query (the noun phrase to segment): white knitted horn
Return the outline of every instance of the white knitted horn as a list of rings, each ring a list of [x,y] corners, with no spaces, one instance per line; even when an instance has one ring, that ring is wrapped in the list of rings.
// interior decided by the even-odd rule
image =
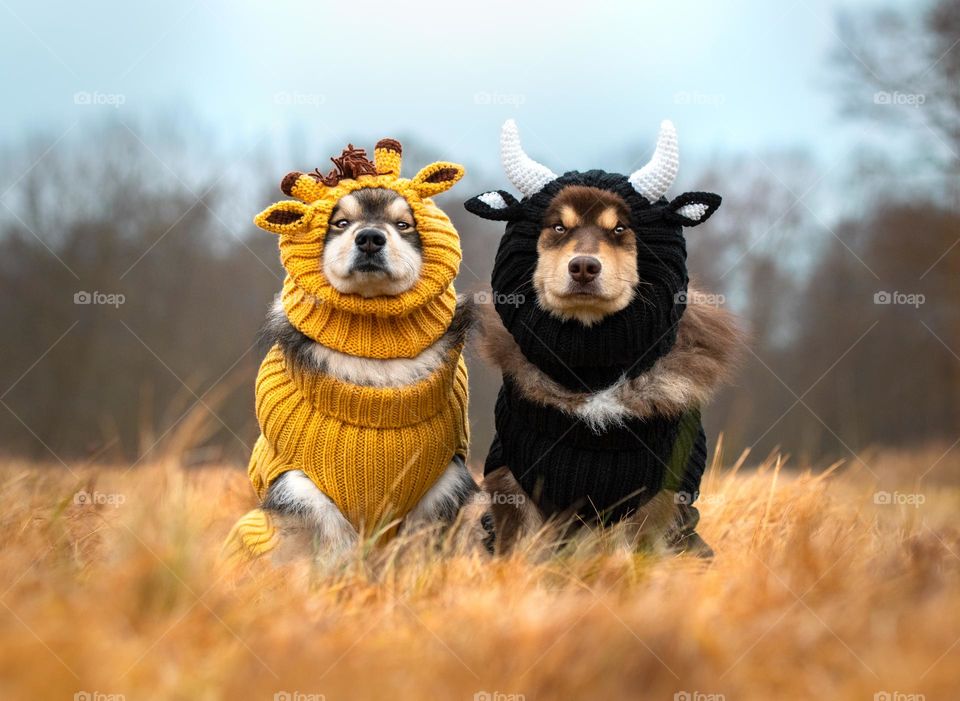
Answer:
[[[677,134],[675,127],[669,120],[664,120],[661,124],[655,152],[650,161],[640,169],[636,171],[629,177],[629,181],[635,190],[644,197],[652,204],[658,201],[666,192],[672,184],[678,172],[679,166],[679,154]]]
[[[513,185],[525,196],[530,196],[540,191],[544,186],[558,177],[555,173],[527,156],[522,148],[518,129],[514,119],[509,119],[503,124],[500,143],[502,164],[506,175]]]

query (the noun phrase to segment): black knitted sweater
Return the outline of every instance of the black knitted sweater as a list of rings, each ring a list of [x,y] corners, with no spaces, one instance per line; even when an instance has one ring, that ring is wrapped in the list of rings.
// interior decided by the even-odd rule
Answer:
[[[720,201],[716,195],[690,192],[669,203],[664,199],[652,206],[634,190],[625,176],[599,171],[566,173],[520,203],[506,194],[509,209],[494,211],[475,198],[466,203],[467,209],[485,218],[509,220],[496,257],[492,278],[496,313],[526,359],[556,383],[571,391],[593,394],[643,374],[670,351],[676,341],[678,324],[683,314],[688,281],[682,225],[691,223],[675,211],[690,201],[709,202],[714,210]],[[485,473],[506,465],[544,514],[578,514],[582,519],[608,521],[624,517],[667,487],[695,499],[706,462],[706,442],[697,405],[677,415],[628,417],[620,423],[596,431],[575,415],[527,396],[506,376],[495,409],[496,434],[485,464]],[[572,184],[596,187],[615,192],[628,204],[637,241],[637,266],[642,288],[630,306],[588,327],[575,320],[561,321],[538,306],[531,282],[537,261],[537,244],[546,207],[561,188]]]
[[[557,514],[577,514],[582,520],[610,522],[623,518],[665,488],[682,494],[685,502],[692,503],[697,493],[706,462],[707,447],[698,409],[692,409],[678,418],[663,417],[635,418],[597,434],[580,420],[554,408],[537,404],[524,398],[506,378],[497,400],[495,415],[496,433],[485,463],[485,473],[507,464],[519,483],[545,516]]]

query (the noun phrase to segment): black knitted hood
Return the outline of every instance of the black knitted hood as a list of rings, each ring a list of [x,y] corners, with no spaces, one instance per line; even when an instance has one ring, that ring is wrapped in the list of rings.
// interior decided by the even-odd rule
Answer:
[[[505,233],[499,245],[492,275],[493,298],[497,313],[527,359],[562,386],[575,391],[597,391],[614,383],[622,377],[633,378],[648,370],[674,346],[679,321],[684,312],[687,286],[686,251],[682,228],[704,222],[720,204],[720,196],[707,193],[686,193],[670,202],[662,198],[652,205],[638,193],[624,175],[593,170],[586,172],[568,172],[545,185],[540,191],[520,201],[503,191],[496,191],[503,208],[489,205],[491,192],[465,202],[466,209],[484,218],[507,221]],[[625,308],[588,327],[576,320],[561,320],[539,307],[532,281],[537,262],[537,243],[546,209],[557,193],[568,185],[590,186],[615,193],[627,203],[637,242],[637,268],[641,284],[633,301]],[[697,220],[684,216],[677,211],[690,203],[706,206],[707,211]]]

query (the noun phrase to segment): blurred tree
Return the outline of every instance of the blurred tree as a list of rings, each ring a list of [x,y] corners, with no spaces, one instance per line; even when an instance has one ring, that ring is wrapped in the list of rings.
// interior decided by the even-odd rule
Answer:
[[[43,156],[41,164],[16,181],[0,212],[0,323],[7,331],[0,382],[6,407],[0,415],[0,434],[5,449],[47,459],[88,455],[127,460],[175,445],[185,448],[213,441],[221,455],[243,453],[255,435],[249,386],[238,391],[232,374],[240,370],[252,377],[256,356],[250,347],[267,303],[280,281],[273,238],[230,231],[214,208],[226,199],[227,181],[214,172],[196,174],[196,182],[184,182],[129,128],[114,124],[99,127]],[[21,161],[30,163],[41,157],[36,147],[28,147]],[[190,152],[187,143],[167,143],[173,154]],[[240,209],[254,212],[255,202],[233,202]]]
[[[873,444],[913,445],[928,441],[955,442],[960,422],[960,205],[957,188],[960,171],[960,4],[938,0],[919,16],[863,10],[840,17],[834,66],[840,102],[859,119],[870,119],[883,141],[864,141],[848,164],[842,199],[822,168],[799,153],[764,153],[726,158],[704,171],[694,187],[724,194],[722,213],[688,235],[691,271],[700,288],[725,295],[724,303],[744,317],[753,339],[739,379],[705,415],[712,434],[723,429],[733,450],[748,446],[764,453],[778,446],[804,457],[856,453]],[[279,162],[255,153],[218,151],[209,135],[180,118],[161,114],[154,126],[108,122],[83,128],[50,150],[51,138],[6,151],[0,162],[0,318],[5,337],[0,374],[0,445],[5,452],[68,460],[85,456],[126,461],[168,453],[193,461],[215,459],[245,461],[256,432],[251,385],[263,350],[253,347],[257,329],[282,277],[274,238],[252,227],[250,216],[281,196],[275,186],[284,172],[320,165],[344,144],[298,145]],[[465,255],[457,290],[469,295],[487,285],[500,230],[462,212],[461,201],[499,181],[468,181],[440,202],[459,228]],[[500,377],[469,353],[474,462],[484,459],[492,432],[492,408]],[[410,157],[404,172],[446,155],[400,136]],[[905,164],[895,150],[881,148],[906,133],[923,144]],[[74,303],[80,292],[124,296],[120,305]],[[875,304],[875,294],[923,295],[923,304]],[[923,188],[907,177],[924,170]]]
[[[256,333],[283,278],[275,237],[252,226],[252,216],[270,202],[284,198],[277,186],[286,170],[322,164],[323,157],[299,155],[278,165],[259,154],[220,154],[183,119],[180,133],[161,122],[159,135],[149,125],[93,124],[48,152],[49,142],[29,143],[4,161],[4,196],[0,205],[0,326],[6,330],[0,377],[0,443],[4,451],[46,460],[92,458],[127,461],[173,454],[188,461],[228,459],[244,463],[257,433],[253,409],[253,380],[264,349],[255,347]],[[457,287],[470,292],[488,284],[496,238],[478,219],[465,214],[461,202],[478,187],[467,183],[460,199],[448,195],[442,204],[458,222],[463,237],[464,263]],[[496,390],[491,371],[474,361],[472,426],[481,460],[492,433],[492,408]],[[407,138],[407,174],[441,156]],[[329,155],[342,144],[301,149]],[[108,304],[106,295],[122,296],[122,304]]]
[[[869,248],[882,282],[899,290],[927,290],[926,331],[956,361],[940,367],[946,393],[960,397],[960,312],[954,302],[960,298],[960,93],[960,4],[955,0],[934,0],[918,13],[880,9],[839,16],[839,43],[835,52],[841,99],[850,113],[879,125],[889,134],[908,133],[917,142],[916,157],[907,163],[908,172],[933,169],[939,177],[924,180],[924,190],[907,188],[905,171],[888,168],[889,180],[883,192],[875,194],[873,205],[887,216],[877,222]],[[960,428],[960,408],[953,402],[949,419]],[[871,100],[864,99],[864,86],[874,92]],[[891,201],[904,203],[902,207],[890,208]]]
[[[842,13],[838,18],[838,43],[834,52],[838,83],[838,94],[849,113],[900,130],[907,130],[916,136],[940,143],[942,159],[930,159],[931,149],[924,149],[916,165],[926,168],[931,164],[954,176],[960,174],[960,48],[960,4],[954,0],[936,0],[917,13],[890,9],[873,9]],[[952,194],[956,195],[956,180],[950,183]]]

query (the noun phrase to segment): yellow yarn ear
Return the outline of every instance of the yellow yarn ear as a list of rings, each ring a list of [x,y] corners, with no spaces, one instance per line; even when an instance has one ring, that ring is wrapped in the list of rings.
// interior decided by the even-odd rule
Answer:
[[[449,162],[436,162],[423,168],[411,181],[414,188],[421,197],[429,197],[449,189],[462,178],[465,172],[463,166]]]
[[[311,219],[312,207],[295,201],[285,201],[271,205],[255,217],[254,222],[257,226],[267,231],[278,234],[295,234],[306,230]]]
[[[324,197],[328,190],[327,185],[320,181],[319,177],[312,174],[306,174],[299,172],[290,172],[283,179],[281,183],[282,193],[308,204]]]
[[[395,177],[399,177],[401,171],[402,149],[400,143],[393,139],[385,138],[377,142],[374,151],[374,161],[376,168],[378,174],[387,175],[392,175]]]

